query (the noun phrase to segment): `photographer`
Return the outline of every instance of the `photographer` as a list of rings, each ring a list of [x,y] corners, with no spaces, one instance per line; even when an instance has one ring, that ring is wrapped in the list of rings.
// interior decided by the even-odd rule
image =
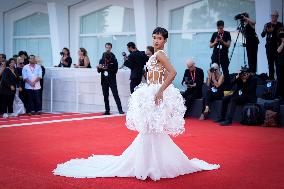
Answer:
[[[62,56],[59,64],[58,67],[69,67],[70,69],[72,62],[72,58],[70,56],[70,52],[68,48],[64,47],[62,50],[62,52],[60,52],[61,57]]]
[[[112,56],[111,52],[107,51],[108,52],[103,53],[103,58],[101,59],[97,68],[98,73],[101,73],[101,82],[104,98],[105,107],[105,111],[104,115],[110,115],[109,96],[109,89],[110,87],[114,98],[117,105],[118,110],[120,114],[124,114],[123,110],[122,109],[121,102],[118,94],[116,76],[118,70],[118,66],[117,59],[116,59]]]
[[[6,55],[4,54],[0,54],[0,80],[1,82],[2,75],[6,67]],[[0,115],[4,113],[3,108],[4,101],[4,97],[1,93],[1,88],[0,90]]]
[[[262,38],[266,36],[266,43],[265,48],[266,46],[266,52],[269,69],[269,77],[270,79],[274,79],[274,66],[275,64],[277,78],[280,77],[279,65],[277,62],[277,48],[278,44],[276,43],[280,42],[281,43],[280,39],[277,36],[279,29],[284,26],[283,25],[282,23],[277,21],[279,16],[278,12],[277,11],[273,11],[271,15],[271,21],[265,24],[264,27],[263,31],[261,34]]]
[[[17,86],[19,81],[19,77],[17,72],[15,69],[16,59],[12,58],[11,57],[8,61],[7,66],[4,71],[1,80],[0,85],[0,89],[2,96],[3,100],[2,103],[3,113],[3,118],[6,118],[10,116],[12,117],[17,115],[13,113],[13,103],[15,96],[16,90],[16,86]]]
[[[255,31],[255,26],[256,22],[250,18],[249,17],[248,13],[241,13],[240,16],[241,17],[240,21],[243,22],[244,26],[244,30],[243,33],[245,37],[246,41],[246,47],[248,63],[250,72],[252,73],[256,73],[257,69],[257,55],[259,40]],[[237,16],[235,18],[239,16],[237,14]]]
[[[127,57],[125,53],[123,53],[124,59],[124,65],[129,68],[131,69],[130,82],[130,89],[131,93],[133,93],[135,88],[136,87],[141,83],[142,79],[144,66],[148,60],[150,58],[144,53],[146,52],[137,50],[135,43],[131,42],[130,41],[127,45],[128,50],[130,53],[131,54]]]
[[[187,68],[185,71],[184,76],[181,83],[182,85],[186,85],[187,89],[184,93],[183,96],[185,100],[185,105],[187,109],[184,117],[188,117],[189,115],[189,113],[193,100],[196,99],[202,98],[202,87],[204,83],[204,73],[202,69],[198,68],[195,66],[195,62],[191,59],[190,59],[186,62],[188,70]]]
[[[223,126],[232,124],[232,119],[237,106],[238,105],[243,105],[246,103],[255,103],[257,99],[256,94],[257,81],[255,77],[252,76],[254,75],[250,73],[248,68],[244,67],[243,67],[240,72],[236,75],[235,79],[232,81],[232,85],[235,85],[235,89],[233,94],[228,96],[225,96],[222,101],[221,117],[220,118],[220,119],[216,121],[223,125]],[[227,114],[227,110],[229,103],[231,103],[231,106],[228,112]]]
[[[281,42],[277,49],[278,57],[277,55],[277,60],[279,69],[279,73],[283,73],[281,74],[279,74],[278,78],[277,76],[278,84],[278,93],[281,98],[284,99],[284,87],[283,89],[284,81],[284,74],[283,76],[284,70],[284,29],[283,27],[279,29],[278,37],[280,38]]]
[[[210,110],[209,108],[211,104],[214,100],[219,100],[223,98],[224,94],[223,88],[222,86],[224,81],[224,77],[217,63],[213,63],[208,71],[208,75],[207,82],[208,89],[206,92],[205,101],[204,105],[206,106],[203,108],[203,112],[200,117],[200,120],[205,120],[210,112]]]
[[[18,54],[18,56],[22,58],[24,61],[24,65],[30,64],[29,63],[29,58],[27,57],[29,57],[26,51],[19,51]]]
[[[77,64],[73,64],[75,68],[91,68],[91,65],[90,60],[88,56],[88,54],[86,50],[86,49],[81,47],[80,49],[79,47],[78,53],[79,57],[78,62]]]
[[[220,67],[220,64],[225,78],[225,81],[229,81],[229,68],[228,70],[229,65],[228,50],[230,46],[231,42],[231,36],[229,32],[228,31],[224,31],[224,21],[220,20],[218,21],[217,22],[217,29],[218,31],[213,33],[213,34],[210,41],[210,48],[213,48],[213,53],[211,57],[211,63],[217,63]]]

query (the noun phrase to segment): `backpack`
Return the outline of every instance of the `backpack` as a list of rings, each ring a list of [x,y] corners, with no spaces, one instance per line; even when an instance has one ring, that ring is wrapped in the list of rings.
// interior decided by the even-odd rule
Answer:
[[[261,107],[259,105],[255,104],[246,104],[243,108],[242,113],[242,117],[241,124],[246,125],[260,125],[262,122],[262,114]]]
[[[276,98],[277,82],[276,80],[267,80],[265,85],[264,86],[264,92],[262,96],[262,98],[268,100],[272,100]]]
[[[265,114],[265,118],[263,126],[266,127],[278,127],[278,113],[271,110],[266,110]]]

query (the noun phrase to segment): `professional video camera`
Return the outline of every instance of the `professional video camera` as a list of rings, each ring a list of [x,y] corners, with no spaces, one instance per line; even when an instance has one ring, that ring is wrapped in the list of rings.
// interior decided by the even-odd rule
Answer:
[[[232,58],[237,42],[241,32],[242,35],[241,36],[242,40],[241,38],[242,43],[244,60],[244,65],[246,66],[247,64],[245,59],[246,49],[245,50],[246,44],[246,38],[244,34],[245,30],[244,16],[245,17],[249,17],[248,13],[244,12],[242,13],[238,13],[240,14],[235,15],[234,19],[240,21],[238,24],[237,28],[238,32],[236,39],[234,43],[233,48],[231,52],[230,59],[229,57],[229,61],[230,63]]]

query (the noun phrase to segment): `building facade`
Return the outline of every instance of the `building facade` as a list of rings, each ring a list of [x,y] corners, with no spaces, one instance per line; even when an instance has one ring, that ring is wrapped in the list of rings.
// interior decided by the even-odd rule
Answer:
[[[78,56],[77,52],[80,47],[84,47],[87,51],[93,68],[97,65],[104,51],[104,44],[110,41],[113,45],[113,51],[121,66],[123,58],[121,53],[127,51],[126,44],[131,41],[135,42],[140,50],[145,50],[147,45],[152,45],[151,35],[154,28],[160,26],[167,28],[169,32],[169,36],[166,51],[178,74],[174,82],[178,88],[183,89],[180,83],[186,66],[185,61],[189,58],[195,59],[197,66],[204,69],[205,73],[211,62],[212,49],[209,48],[209,43],[212,33],[216,31],[216,21],[222,19],[225,23],[225,30],[230,31],[232,38],[232,43],[229,54],[232,58],[229,69],[231,73],[237,71],[244,64],[244,52],[241,37],[236,40],[238,32],[237,28],[238,22],[233,18],[237,13],[248,12],[251,18],[256,19],[256,30],[260,41],[258,53],[258,73],[266,73],[268,69],[265,48],[265,39],[260,37],[264,24],[270,20],[271,10],[279,10],[279,21],[283,21],[283,0],[157,0],[52,0],[34,0],[30,1],[20,0],[6,1],[0,9],[0,51],[10,57],[22,50],[40,57],[44,66],[47,67],[48,76],[55,75],[56,69],[50,68],[59,64],[61,48],[66,47],[70,49],[73,63],[77,63]],[[71,78],[74,71],[65,70],[61,75]],[[126,106],[128,93],[124,93]],[[234,42],[236,47],[232,55]],[[78,111],[78,95],[77,100],[76,108]],[[48,100],[54,95],[50,94]],[[99,84],[96,90],[100,90]],[[87,97],[88,101],[92,97]],[[122,93],[126,90],[125,86]]]

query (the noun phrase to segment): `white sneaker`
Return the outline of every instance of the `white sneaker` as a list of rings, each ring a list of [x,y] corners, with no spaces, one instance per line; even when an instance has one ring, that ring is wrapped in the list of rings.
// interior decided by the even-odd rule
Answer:
[[[11,113],[10,112],[9,117],[17,117],[19,115],[15,113]]]
[[[8,118],[10,116],[6,113],[4,113],[3,116],[3,118]]]

